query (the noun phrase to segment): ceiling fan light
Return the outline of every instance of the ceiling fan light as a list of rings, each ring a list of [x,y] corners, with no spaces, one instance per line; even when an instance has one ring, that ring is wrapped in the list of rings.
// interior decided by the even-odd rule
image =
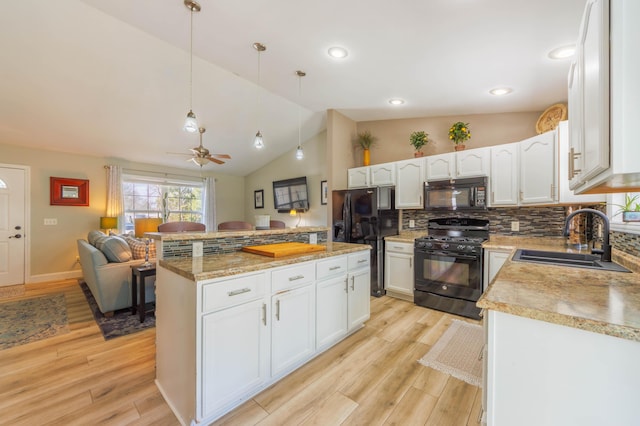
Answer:
[[[295,155],[297,160],[302,160],[304,157],[304,153],[302,148],[299,144],[296,151],[296,155]]]
[[[192,160],[193,162],[201,167],[206,164],[207,164],[209,160],[205,158],[198,157],[195,157],[191,158],[191,162]]]
[[[198,126],[197,122],[196,117],[192,110],[190,110],[187,115],[183,128],[183,130],[190,133],[194,133],[198,131]]]
[[[258,131],[255,136],[254,141],[254,147],[257,149],[262,149],[264,146],[263,138],[261,133],[262,132]]]

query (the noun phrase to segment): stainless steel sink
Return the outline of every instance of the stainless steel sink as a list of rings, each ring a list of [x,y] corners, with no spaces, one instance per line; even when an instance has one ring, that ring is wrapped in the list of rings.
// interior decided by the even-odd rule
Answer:
[[[538,263],[563,266],[585,268],[621,272],[630,272],[629,270],[613,262],[602,262],[599,255],[561,252],[544,251],[527,249],[518,249],[512,258],[512,260],[516,261]]]

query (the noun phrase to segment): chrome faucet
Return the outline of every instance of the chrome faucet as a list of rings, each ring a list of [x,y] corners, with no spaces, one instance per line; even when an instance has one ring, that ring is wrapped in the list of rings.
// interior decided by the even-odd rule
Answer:
[[[592,254],[601,254],[601,261],[606,262],[611,262],[611,255],[612,248],[610,244],[609,237],[610,223],[608,217],[602,211],[586,208],[577,210],[568,215],[566,219],[563,234],[566,238],[569,236],[569,225],[572,218],[578,214],[583,213],[590,214],[594,214],[600,217],[603,222],[603,241],[601,250],[592,249]]]

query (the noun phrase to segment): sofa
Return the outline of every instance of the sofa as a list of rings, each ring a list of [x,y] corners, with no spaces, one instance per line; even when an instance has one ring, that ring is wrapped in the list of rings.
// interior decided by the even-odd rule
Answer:
[[[118,309],[130,308],[132,304],[131,292],[132,266],[144,264],[144,258],[135,258],[131,249],[127,251],[125,238],[109,236],[98,231],[91,231],[87,240],[77,239],[77,247],[84,279],[95,299],[101,312],[107,315]],[[155,277],[146,278],[145,298],[147,302],[155,300],[154,288],[155,284]],[[149,260],[155,264],[155,259]]]

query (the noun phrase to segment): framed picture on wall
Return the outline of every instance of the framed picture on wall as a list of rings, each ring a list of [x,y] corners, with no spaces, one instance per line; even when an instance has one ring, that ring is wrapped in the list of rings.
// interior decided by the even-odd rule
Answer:
[[[326,180],[322,180],[324,181],[321,181],[321,203],[322,205],[326,205],[327,204],[328,194],[328,185]]]
[[[89,206],[89,180],[54,177],[50,177],[50,205],[75,206]]]
[[[258,190],[254,191],[254,208],[258,209],[260,208],[264,208],[264,197],[263,190]]]

